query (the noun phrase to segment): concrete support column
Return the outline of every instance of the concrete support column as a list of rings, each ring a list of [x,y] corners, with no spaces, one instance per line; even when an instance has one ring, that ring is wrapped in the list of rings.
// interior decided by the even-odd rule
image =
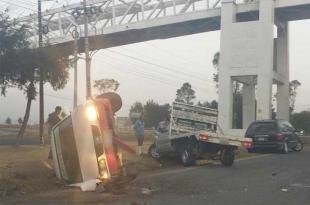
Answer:
[[[243,129],[246,129],[249,125],[251,122],[255,121],[255,111],[256,113],[255,106],[255,86],[253,81],[251,84],[244,84],[243,86],[242,95],[243,113]]]
[[[218,127],[219,132],[227,133],[230,128],[231,130],[232,124],[232,81],[231,77],[227,71],[230,69],[230,54],[231,56],[230,50],[226,48],[229,47],[230,43],[229,32],[231,28],[233,22],[235,22],[236,16],[236,5],[235,0],[223,0],[221,10],[221,42],[219,70],[219,104]]]
[[[259,42],[260,42],[260,50],[263,51],[260,56],[256,56],[260,59],[259,66],[257,82],[257,120],[267,119],[271,119],[272,107],[271,101],[272,99],[272,88],[273,78],[274,56],[274,0],[260,0],[260,22],[261,26]]]
[[[278,31],[277,48],[277,71],[282,77],[283,75],[283,82],[279,83],[277,89],[277,118],[280,119],[289,120],[289,43],[288,26],[288,22],[284,22],[286,23],[281,23],[281,26],[278,26]]]
[[[272,107],[272,78],[271,78],[268,76],[261,74],[262,75],[258,75],[258,79],[257,98],[257,118],[258,120],[271,119]]]

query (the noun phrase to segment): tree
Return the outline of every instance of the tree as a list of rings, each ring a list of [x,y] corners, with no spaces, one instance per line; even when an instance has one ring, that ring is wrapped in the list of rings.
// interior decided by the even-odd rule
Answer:
[[[216,100],[212,100],[211,102],[206,101],[202,103],[199,101],[197,104],[198,106],[205,107],[213,109],[218,109],[218,102]]]
[[[22,118],[20,116],[18,119],[18,124],[22,124],[23,122]]]
[[[291,122],[295,129],[301,129],[305,131],[305,134],[309,134],[310,132],[310,112],[308,111],[303,111],[299,113],[296,113],[292,114],[291,118]]]
[[[144,106],[144,115],[145,127],[151,128],[152,127],[156,127],[160,121],[162,121],[165,119],[169,116],[169,108],[170,108],[169,104],[167,104],[161,105],[156,102],[153,100],[148,100]]]
[[[135,102],[131,107],[129,113],[129,117],[133,123],[138,117],[139,117],[143,114],[144,110],[143,112],[143,104],[140,102]]]
[[[301,84],[298,80],[292,80],[289,84],[289,89],[290,99],[289,97],[290,105],[290,113],[292,113],[295,109],[295,104],[296,100],[297,92],[298,87],[302,85]]]
[[[213,57],[212,63],[215,70],[216,70],[213,74],[213,79],[216,84],[216,88],[218,89],[219,73],[219,66],[220,56],[220,52],[216,52]]]
[[[11,125],[12,123],[12,121],[10,117],[7,117],[6,121],[5,122],[6,124]]]
[[[183,84],[181,88],[177,90],[176,98],[175,101],[184,103],[189,104],[193,104],[192,100],[196,99],[195,92],[192,88],[190,84],[187,82]]]
[[[23,135],[27,125],[30,114],[31,104],[37,94],[36,85],[39,81],[39,73],[38,68],[42,68],[43,72],[42,75],[45,83],[49,83],[54,90],[62,89],[66,85],[69,75],[68,69],[70,61],[68,57],[58,50],[48,46],[38,49],[34,49],[30,47],[30,44],[26,36],[27,32],[27,26],[16,26],[9,18],[6,14],[0,14],[0,80],[1,94],[5,96],[7,88],[14,87],[24,91],[27,99],[27,103],[23,123],[19,131],[16,144],[19,145],[23,139]]]
[[[99,92],[101,94],[108,92],[113,92],[117,91],[118,88],[120,84],[119,83],[119,82],[113,79],[101,79],[99,80],[95,80],[94,83],[93,87],[96,88]]]

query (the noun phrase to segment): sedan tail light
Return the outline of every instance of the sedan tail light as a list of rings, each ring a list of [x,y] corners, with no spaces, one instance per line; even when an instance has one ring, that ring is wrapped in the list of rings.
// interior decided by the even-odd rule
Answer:
[[[284,136],[282,133],[278,133],[277,135],[276,133],[276,140],[281,141],[283,141],[285,137]]]

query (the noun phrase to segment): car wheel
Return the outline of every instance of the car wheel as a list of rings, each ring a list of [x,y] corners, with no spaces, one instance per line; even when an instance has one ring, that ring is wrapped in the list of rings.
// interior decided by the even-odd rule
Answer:
[[[282,150],[281,150],[283,154],[287,154],[289,151],[288,145],[287,142],[284,142]]]
[[[222,164],[225,166],[232,166],[234,162],[235,157],[235,153],[233,149],[225,148],[227,149],[223,149],[221,153],[221,159],[220,159]]]
[[[301,140],[299,138],[296,146],[292,148],[295,152],[299,152],[302,151],[303,147],[303,144]]]
[[[192,165],[196,162],[195,161],[192,151],[188,148],[186,148],[182,151],[181,155],[181,159],[183,166],[187,167]]]
[[[154,142],[149,148],[148,151],[148,155],[153,158],[156,159],[158,159],[160,156],[156,149],[156,146]]]

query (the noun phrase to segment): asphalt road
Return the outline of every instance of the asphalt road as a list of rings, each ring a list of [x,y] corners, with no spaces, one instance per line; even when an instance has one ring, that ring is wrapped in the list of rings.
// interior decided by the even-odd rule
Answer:
[[[244,204],[259,205],[263,204],[282,205],[288,204],[305,205],[310,205],[310,147],[299,153],[263,155],[252,158],[237,160],[233,166],[229,168],[214,164],[199,167],[183,168],[179,167],[139,177],[125,188],[114,191],[114,194],[108,193],[87,193],[77,190],[67,189],[20,199],[14,203],[27,204],[129,204],[145,204],[149,205],[154,204],[173,204],[177,205],[198,204],[213,204],[217,205],[226,204],[232,205],[237,204]]]

